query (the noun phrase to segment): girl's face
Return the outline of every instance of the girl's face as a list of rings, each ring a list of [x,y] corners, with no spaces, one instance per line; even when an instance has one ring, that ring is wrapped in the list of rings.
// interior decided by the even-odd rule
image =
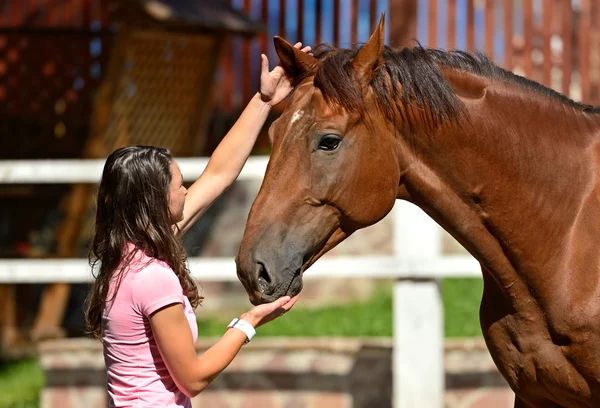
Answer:
[[[183,178],[178,164],[173,160],[171,163],[171,171],[172,177],[169,192],[169,210],[173,224],[182,221],[184,216],[183,214],[186,195],[187,195],[187,190],[183,184]]]

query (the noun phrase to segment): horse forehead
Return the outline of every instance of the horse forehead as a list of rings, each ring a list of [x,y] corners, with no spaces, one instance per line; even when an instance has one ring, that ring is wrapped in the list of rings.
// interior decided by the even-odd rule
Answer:
[[[303,114],[313,114],[317,116],[332,116],[338,112],[328,104],[320,89],[314,86],[314,76],[306,79],[299,85],[294,93],[294,96],[290,102],[292,117],[299,111],[303,111]]]
[[[310,104],[312,113],[314,118],[322,121],[326,121],[334,119],[337,117],[340,117],[343,110],[340,106],[336,106],[331,104],[327,102],[320,89],[315,88],[311,98]]]
[[[298,124],[305,116],[309,116],[311,112],[310,105],[313,93],[315,88],[306,83],[300,86],[299,86],[295,93],[294,98],[290,101],[289,106],[284,115],[282,115],[282,120],[288,129],[292,126]]]
[[[293,110],[295,111],[302,108],[306,109],[310,104],[316,89],[313,83],[307,81],[299,86],[296,92],[297,98],[294,98],[293,105],[297,108]]]
[[[290,125],[292,125],[304,116],[305,111],[302,109],[297,109],[293,114],[290,123]]]
[[[297,135],[305,126],[310,126],[318,122],[327,122],[340,115],[340,112],[328,104],[320,90],[314,86],[313,81],[306,81],[299,86],[296,90],[293,98],[290,102],[288,108],[278,124],[278,129],[285,130],[286,134]],[[285,127],[280,129],[279,126]]]

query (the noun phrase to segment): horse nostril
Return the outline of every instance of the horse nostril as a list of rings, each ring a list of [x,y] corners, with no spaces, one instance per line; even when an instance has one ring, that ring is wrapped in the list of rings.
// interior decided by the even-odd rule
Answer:
[[[260,291],[264,293],[270,285],[271,283],[271,279],[263,263],[260,262],[258,263],[259,267],[258,283]]]

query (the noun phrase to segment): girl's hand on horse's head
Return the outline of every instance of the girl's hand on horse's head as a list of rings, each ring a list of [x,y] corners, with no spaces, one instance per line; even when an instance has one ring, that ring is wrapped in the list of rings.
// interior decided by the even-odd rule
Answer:
[[[261,67],[260,88],[260,92],[262,100],[272,106],[276,105],[282,101],[292,91],[292,85],[290,81],[282,67],[278,65],[271,71],[269,71],[269,62],[267,56],[261,53]],[[305,52],[309,52],[311,49],[310,45],[302,48],[302,43],[298,42],[293,46]]]
[[[287,296],[282,297],[272,302],[256,306],[246,313],[241,316],[241,319],[246,320],[256,328],[281,316],[292,308],[300,296],[298,295],[291,298]]]

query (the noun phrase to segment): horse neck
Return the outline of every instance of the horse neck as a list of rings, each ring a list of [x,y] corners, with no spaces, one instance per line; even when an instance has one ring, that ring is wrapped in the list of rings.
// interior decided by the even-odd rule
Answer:
[[[568,176],[586,177],[587,168],[580,159],[590,146],[597,143],[600,135],[600,114],[584,112],[581,108],[514,83],[488,79],[484,92],[477,99],[460,97],[466,108],[468,123],[460,122],[440,129],[437,136],[448,149],[452,149],[461,157],[475,161],[481,169],[471,167],[472,177],[462,173],[466,180],[474,178],[480,184],[492,177],[496,181],[505,180],[515,193],[551,193],[559,197],[572,188],[573,182]],[[563,177],[557,177],[558,165],[562,173]],[[512,184],[508,179],[515,180]]]
[[[401,160],[405,173],[404,197],[420,206],[462,243],[476,258],[489,264],[491,259],[501,259],[500,245],[517,264],[526,259],[546,260],[553,256],[553,252],[563,244],[568,231],[572,227],[596,177],[597,157],[592,155],[600,133],[600,122],[597,114],[585,114],[574,107],[514,84],[496,83],[492,80],[486,80],[484,91],[476,99],[473,92],[464,92],[459,96],[465,105],[468,119],[439,127],[435,133],[419,132],[402,141],[406,154]],[[532,236],[544,236],[548,245],[536,247],[527,239]]]
[[[451,123],[446,123],[432,132],[425,126],[409,137],[411,155],[450,184],[468,193],[484,184],[511,178],[516,183],[509,183],[510,187],[528,191],[537,190],[548,191],[548,186],[553,186],[551,190],[557,194],[572,186],[572,181],[565,177],[556,177],[558,164],[564,175],[584,175],[586,168],[580,160],[575,160],[600,141],[600,113],[586,113],[578,107],[566,104],[559,100],[518,85],[478,77],[477,81],[483,85],[482,92],[476,93],[472,85],[464,92],[465,80],[460,84],[452,83],[453,88],[464,86],[456,94],[465,107],[465,116]]]

